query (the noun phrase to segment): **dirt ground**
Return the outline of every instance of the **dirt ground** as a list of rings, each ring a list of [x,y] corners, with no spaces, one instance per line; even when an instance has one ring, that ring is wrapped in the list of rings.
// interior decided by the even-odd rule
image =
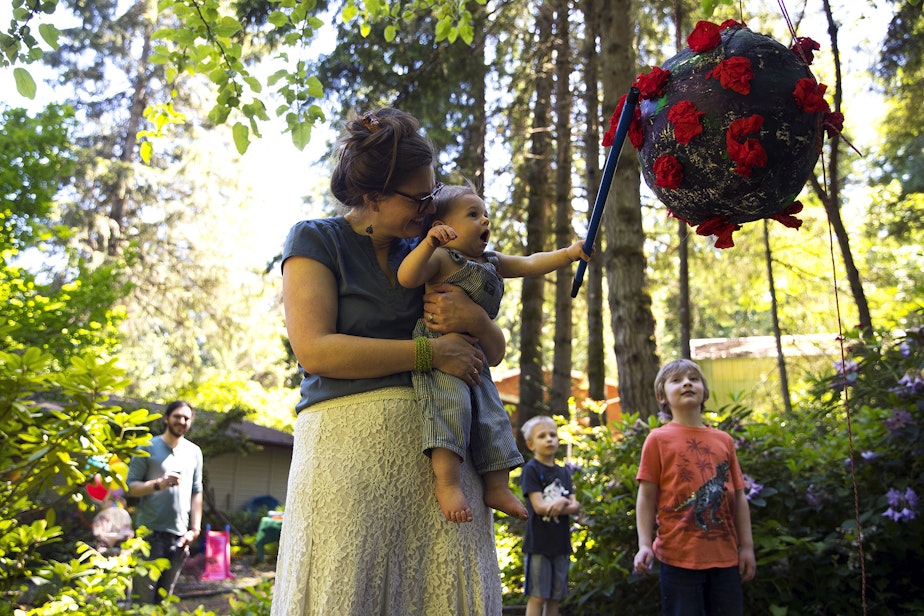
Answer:
[[[254,565],[252,556],[242,556],[231,560],[231,572],[234,578],[222,581],[204,581],[199,580],[204,570],[204,555],[200,554],[189,559],[184,567],[174,592],[181,599],[177,605],[180,610],[191,612],[200,606],[221,616],[230,615],[229,601],[235,590],[255,586],[261,582],[275,577],[275,562],[271,560]]]

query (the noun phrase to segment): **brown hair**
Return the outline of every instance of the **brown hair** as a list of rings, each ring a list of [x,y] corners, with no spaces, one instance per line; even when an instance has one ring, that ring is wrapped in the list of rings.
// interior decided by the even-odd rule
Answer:
[[[164,430],[168,424],[169,419],[175,410],[182,408],[188,408],[190,412],[190,421],[194,420],[195,416],[195,412],[191,405],[189,405],[186,401],[180,400],[175,400],[167,405],[164,410],[162,415],[162,419]]]
[[[705,411],[705,401],[709,399],[709,388],[705,377],[700,366],[691,360],[685,359],[678,359],[665,364],[659,371],[654,382],[654,387],[656,398],[659,402],[659,410],[669,416],[673,416],[670,408],[665,400],[666,396],[665,391],[665,382],[675,375],[692,373],[697,375],[703,384],[704,394],[703,404],[701,406],[701,411]]]
[[[396,109],[384,108],[362,115],[352,114],[346,123],[336,145],[337,161],[331,177],[330,187],[333,195],[345,206],[351,208],[363,205],[365,194],[389,194],[392,186],[399,185],[412,173],[422,167],[431,166],[435,158],[434,150],[430,141],[419,132],[420,124],[414,116]]]

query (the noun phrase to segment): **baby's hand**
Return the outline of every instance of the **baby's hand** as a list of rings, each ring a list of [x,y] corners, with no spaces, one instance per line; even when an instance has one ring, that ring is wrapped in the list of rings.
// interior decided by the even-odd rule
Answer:
[[[594,251],[589,255],[583,251],[583,247],[584,241],[577,241],[569,247],[568,252],[572,259],[572,261],[583,260],[589,262],[592,257]]]
[[[443,246],[458,237],[456,232],[451,226],[445,225],[435,225],[428,231],[427,240],[431,246],[435,248]]]

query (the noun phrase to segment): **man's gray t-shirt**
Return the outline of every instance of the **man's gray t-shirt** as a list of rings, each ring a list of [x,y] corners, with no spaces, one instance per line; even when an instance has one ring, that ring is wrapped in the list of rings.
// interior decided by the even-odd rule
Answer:
[[[176,471],[181,474],[180,483],[176,486],[163,489],[141,497],[136,509],[135,522],[136,528],[144,526],[153,531],[165,531],[177,535],[184,535],[189,529],[189,518],[192,496],[202,492],[202,480],[203,458],[201,450],[197,445],[185,439],[181,439],[176,448],[172,450],[159,434],[153,438],[150,444],[142,449],[149,452],[150,457],[135,456],[130,461],[127,479],[127,484],[137,481],[148,481],[162,477],[169,471]]]

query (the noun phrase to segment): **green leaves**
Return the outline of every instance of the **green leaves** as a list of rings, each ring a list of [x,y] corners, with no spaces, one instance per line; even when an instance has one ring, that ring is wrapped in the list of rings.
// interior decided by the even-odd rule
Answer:
[[[158,0],[158,14],[173,16],[177,23],[154,31],[155,45],[149,62],[166,66],[167,77],[172,80],[182,73],[207,75],[217,95],[215,105],[208,114],[209,120],[217,125],[231,121],[235,147],[242,153],[249,147],[251,136],[259,137],[259,122],[270,120],[265,113],[266,101],[261,98],[262,82],[245,64],[242,41],[247,39],[244,24],[234,16],[224,13],[225,8],[216,0]],[[459,39],[470,45],[474,38],[471,15],[463,3],[456,0],[416,0],[403,4],[379,0],[347,0],[338,17],[344,24],[356,21],[363,36],[370,36],[374,23],[385,22],[384,37],[386,43],[394,43],[400,34],[400,23],[422,13],[432,13],[436,18],[436,40],[452,43]],[[286,102],[276,108],[277,116],[284,117],[294,143],[301,149],[307,145],[314,123],[325,116],[311,100],[324,97],[324,88],[316,76],[305,74],[303,65],[298,64],[284,70],[284,78],[276,78],[280,85],[275,94]],[[13,34],[0,34],[0,64],[27,63],[41,59],[43,54],[29,24],[37,15],[53,13],[57,7],[56,0],[26,6],[19,0],[14,0],[13,20],[19,24],[10,30]],[[299,50],[325,24],[316,16],[317,4],[314,0],[273,0],[274,9],[266,21],[288,48]],[[152,143],[164,135],[170,124],[186,121],[181,115],[163,112],[172,105],[171,101],[154,104],[144,115],[154,126],[138,132],[140,157],[149,164],[155,151]],[[14,76],[18,92],[31,100],[36,94],[36,83],[24,67],[15,67]],[[59,30],[52,24],[40,23],[37,28],[40,38],[52,49],[58,49]],[[487,0],[476,0],[483,6]]]
[[[36,89],[36,84],[30,73],[25,69],[21,67],[16,67],[13,72],[17,90],[22,96],[31,99],[35,99]]]

